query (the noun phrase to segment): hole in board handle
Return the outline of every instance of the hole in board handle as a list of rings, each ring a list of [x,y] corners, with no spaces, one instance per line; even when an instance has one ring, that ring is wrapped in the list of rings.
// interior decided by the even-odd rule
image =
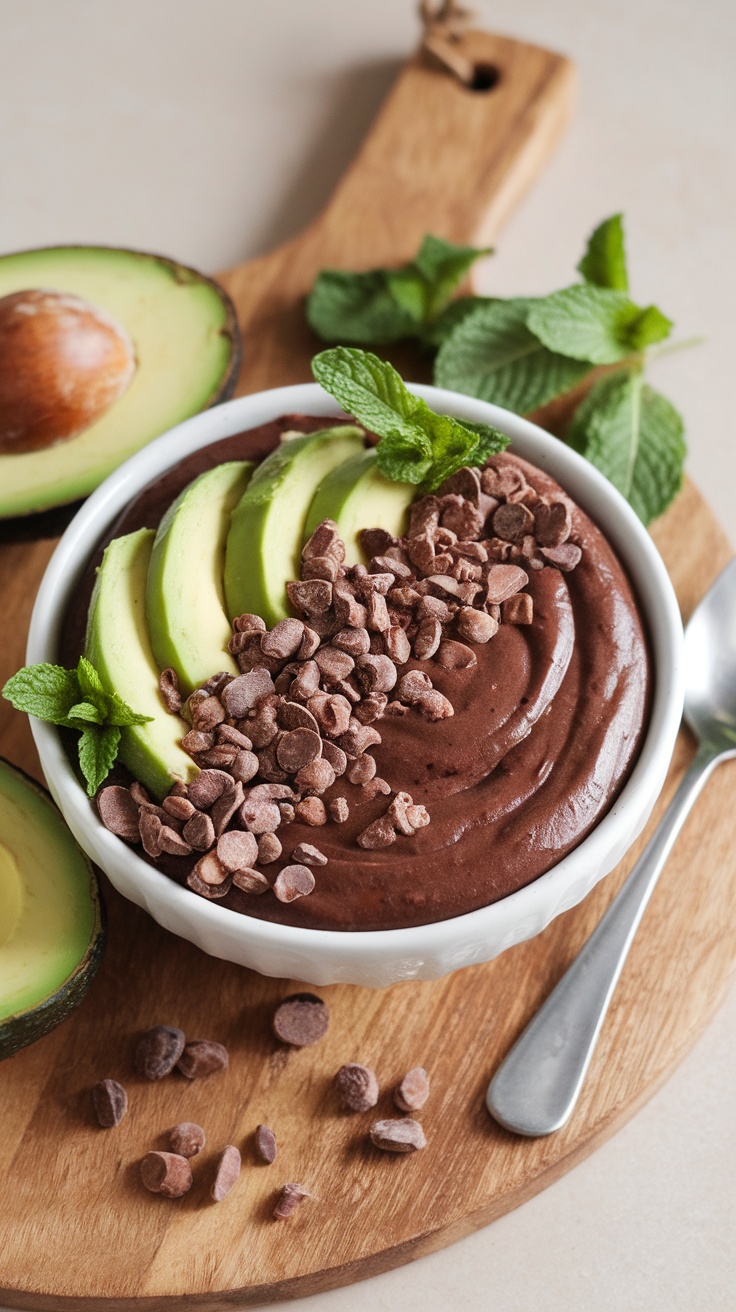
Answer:
[[[501,79],[501,74],[498,68],[493,65],[485,63],[479,63],[474,65],[472,81],[468,85],[468,89],[476,93],[488,92],[492,90],[497,86]]]

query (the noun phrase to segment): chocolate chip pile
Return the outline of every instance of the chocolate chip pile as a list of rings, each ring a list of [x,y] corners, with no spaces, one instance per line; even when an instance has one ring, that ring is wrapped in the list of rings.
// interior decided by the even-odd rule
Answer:
[[[181,744],[202,771],[188,786],[177,782],[159,807],[139,784],[105,787],[96,799],[103,823],[122,838],[142,845],[148,857],[201,855],[186,879],[191,890],[208,899],[222,899],[233,886],[250,895],[270,892],[285,904],[310,893],[316,885],[313,870],[328,860],[316,845],[300,843],[272,881],[262,870],[283,858],[281,832],[293,820],[315,827],[347,820],[351,804],[345,795],[322,799],[339,777],[358,790],[357,801],[389,797],[385,811],[358,834],[357,843],[366,850],[382,849],[430,824],[430,814],[405,791],[395,792],[378,774],[370,749],[382,741],[376,722],[386,715],[416,714],[435,722],[454,715],[453,703],[435,687],[427,669],[401,670],[410,660],[436,664],[444,670],[469,670],[478,663],[473,647],[491,641],[502,623],[529,625],[533,620],[533,598],[525,591],[530,572],[550,565],[569,572],[581,559],[581,547],[570,541],[571,509],[566,497],[542,498],[514,464],[490,461],[484,469],[462,468],[437,491],[412,505],[407,536],[398,539],[381,529],[362,530],[361,542],[369,564],[345,565],[345,546],[333,521],[322,521],[302,550],[301,578],[286,585],[295,614],[268,630],[261,616],[245,614],[235,618],[229,648],[242,674],[217,673],[182,702],[174,670],[162,671],[160,689],[167,710],[185,715],[192,725]]]

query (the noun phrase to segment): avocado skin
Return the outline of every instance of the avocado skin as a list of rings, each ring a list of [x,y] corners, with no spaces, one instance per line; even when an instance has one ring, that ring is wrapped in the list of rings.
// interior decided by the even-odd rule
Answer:
[[[242,343],[234,304],[225,289],[213,279],[169,257],[128,247],[69,245],[31,248],[5,253],[0,257],[0,274],[4,262],[23,257],[47,256],[58,252],[61,257],[77,252],[82,256],[90,252],[131,257],[142,262],[163,267],[177,285],[197,284],[213,292],[222,306],[223,320],[218,334],[229,343],[228,357],[225,369],[211,393],[193,413],[202,411],[231,398],[235,390],[242,362]],[[47,492],[42,487],[33,503],[6,506],[0,492],[0,516],[3,540],[23,540],[56,536],[65,528],[78,504],[107,474],[94,478],[80,476],[79,485],[62,495]],[[72,511],[66,516],[51,518],[47,524],[39,517],[38,532],[24,530],[22,524],[48,512],[71,505]],[[149,441],[187,416],[181,415],[149,438]],[[4,459],[17,460],[18,456],[0,457],[0,472]],[[120,456],[120,462],[128,457],[132,451]]]
[[[89,870],[89,892],[93,910],[93,929],[87,949],[75,968],[56,990],[42,999],[35,1006],[0,1020],[0,1060],[7,1058],[49,1033],[71,1015],[87,993],[104,956],[107,939],[107,915],[95,868],[87,856],[79,850]],[[50,793],[22,769],[0,755],[0,764],[11,770],[37,795],[56,809]]]

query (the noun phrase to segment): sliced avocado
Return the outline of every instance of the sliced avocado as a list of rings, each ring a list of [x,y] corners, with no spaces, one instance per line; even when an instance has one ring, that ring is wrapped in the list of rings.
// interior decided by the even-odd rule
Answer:
[[[203,473],[183,490],[164,515],[155,537],[148,574],[146,593],[146,615],[152,650],[160,669],[172,666],[178,674],[182,690],[187,696],[196,686],[221,669],[238,675],[239,669],[226,647],[232,631],[225,609],[224,582],[225,549],[232,511],[245,491],[256,466],[251,462],[227,462]]]
[[[240,361],[240,344],[234,308],[223,290],[201,274],[166,258],[128,250],[96,247],[58,247],[21,252],[0,258],[0,298],[22,290],[40,288],[76,294],[111,316],[127,331],[135,349],[136,373],[127,389],[102,417],[76,436],[39,451],[0,455],[0,517],[22,515],[69,502],[87,494],[124,460],[156,436],[195,413],[233,394]]]
[[[85,653],[96,668],[107,691],[116,691],[135,712],[152,717],[147,723],[122,728],[119,756],[134,776],[159,800],[166,795],[176,778],[188,782],[199,772],[196,766],[179,744],[189,727],[180,717],[165,710],[159,691],[159,668],[152,652],[145,617],[146,582],[155,533],[152,529],[141,530],[113,540],[106,549],[98,572],[89,610]]]
[[[224,583],[229,619],[246,612],[260,615],[269,627],[289,615],[285,584],[300,577],[300,561],[307,515],[317,487],[331,470],[363,450],[364,433],[352,424],[325,429],[285,441],[259,465],[233,514],[227,541]]]
[[[362,452],[331,471],[319,485],[308,513],[305,534],[307,538],[324,519],[333,519],[337,524],[346,547],[346,564],[354,564],[364,561],[365,557],[356,535],[361,529],[379,527],[396,536],[403,534],[406,526],[407,511],[416,494],[416,489],[413,485],[395,482],[382,475],[377,466],[375,448]]]
[[[49,1032],[69,1015],[83,998],[97,970],[104,952],[105,934],[99,890],[92,865],[77,844],[46,790],[0,757],[0,1058],[5,1058]]]

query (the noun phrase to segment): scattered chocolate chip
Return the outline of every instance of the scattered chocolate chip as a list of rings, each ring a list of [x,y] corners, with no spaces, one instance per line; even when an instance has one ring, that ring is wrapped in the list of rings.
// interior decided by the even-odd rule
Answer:
[[[343,823],[348,819],[349,813],[349,804],[345,798],[339,797],[331,800],[328,804],[328,808],[331,819],[336,823]]]
[[[242,732],[233,726],[223,723],[217,727],[216,733],[218,741],[229,743],[241,750],[246,751],[250,751],[252,747],[252,742],[250,738]]]
[[[564,572],[572,571],[579,563],[582,556],[582,550],[578,545],[571,542],[565,542],[558,546],[540,548],[540,554],[544,559]]]
[[[394,1092],[394,1101],[400,1110],[406,1112],[416,1111],[423,1107],[429,1097],[430,1087],[429,1079],[425,1069],[417,1066],[408,1072]]]
[[[384,848],[396,842],[396,832],[390,819],[385,815],[379,817],[357,836],[357,842],[360,847],[366,850],[376,850]]]
[[[261,650],[266,655],[275,657],[280,660],[287,660],[298,652],[304,636],[304,625],[302,621],[296,618],[290,617],[277,622],[271,631],[264,634],[261,640]]]
[[[231,770],[232,777],[244,785],[250,782],[258,773],[259,763],[258,757],[252,750],[238,750],[232,763]]]
[[[520,502],[503,504],[494,512],[492,521],[494,534],[505,541],[520,542],[525,535],[533,532],[535,520],[530,510]]]
[[[498,467],[490,462],[481,472],[480,477],[482,492],[502,500],[518,496],[528,490],[528,485],[524,476],[520,470],[509,464],[504,464]]]
[[[222,1201],[230,1192],[238,1180],[241,1169],[241,1155],[237,1147],[233,1145],[226,1145],[222,1150],[217,1166],[215,1178],[211,1190],[211,1197],[216,1202]]]
[[[379,776],[376,776],[360,785],[361,801],[364,802],[373,801],[377,796],[390,795],[391,791],[391,787],[386,780]]]
[[[456,626],[459,635],[467,641],[482,644],[490,640],[498,631],[498,622],[487,613],[471,607],[462,607],[456,617]]]
[[[321,739],[319,733],[310,728],[301,727],[287,731],[279,741],[276,753],[279,766],[289,774],[293,774],[316,759],[321,755]]]
[[[179,1071],[189,1080],[199,1079],[228,1068],[229,1060],[227,1049],[222,1044],[209,1040],[194,1040],[187,1042],[176,1064]]]
[[[239,816],[243,825],[256,835],[260,835],[267,832],[276,832],[281,822],[281,816],[278,808],[275,803],[264,798],[255,798],[252,792],[244,801],[239,811]]]
[[[233,620],[233,627],[236,632],[266,632],[266,627],[265,621],[260,616],[249,613],[245,613]]]
[[[259,844],[252,832],[240,830],[232,830],[224,833],[218,838],[216,851],[218,859],[225,870],[232,872],[253,866],[259,858]]]
[[[215,842],[215,828],[210,816],[202,812],[195,811],[184,826],[183,837],[190,847],[200,852],[208,852]]]
[[[215,831],[215,835],[219,838],[226,828],[232,818],[241,806],[244,800],[244,791],[242,783],[237,779],[232,790],[223,792],[221,796],[213,805],[210,812]]]
[[[272,1129],[265,1125],[259,1124],[256,1129],[254,1139],[256,1153],[259,1159],[266,1164],[271,1164],[275,1161],[277,1154],[277,1146],[276,1137]]]
[[[175,670],[169,666],[160,672],[159,683],[159,689],[162,700],[167,711],[172,714],[180,714],[182,707],[182,697],[180,692],[178,676]]]
[[[373,757],[367,754],[364,754],[351,761],[347,768],[346,776],[351,783],[355,785],[360,785],[365,784],[375,777],[376,771],[376,763]]]
[[[314,1198],[313,1194],[302,1185],[298,1183],[286,1183],[281,1190],[273,1214],[274,1219],[280,1220],[287,1219],[292,1215],[305,1198]]]
[[[137,780],[133,780],[129,789],[130,794],[134,801],[138,806],[142,806],[150,802],[150,798],[146,790]],[[183,789],[181,795],[186,796],[186,785],[177,780],[172,787],[171,794],[177,789]]]
[[[236,678],[222,691],[222,703],[228,716],[235,719],[240,719],[253,709],[261,698],[274,692],[273,680],[266,669],[255,669]]]
[[[323,740],[322,745],[322,760],[326,761],[332,767],[335,777],[343,775],[347,765],[347,756],[336,744],[328,740]]]
[[[282,1042],[295,1047],[310,1046],[324,1037],[329,1025],[329,1011],[327,1005],[318,996],[308,992],[304,992],[288,996],[278,1007],[274,1014],[272,1024],[275,1036]]]
[[[173,1127],[169,1135],[171,1151],[175,1154],[188,1159],[198,1155],[205,1145],[206,1139],[204,1129],[195,1123],[189,1122],[182,1122]]]
[[[527,593],[519,593],[502,603],[501,610],[503,621],[508,624],[523,625],[530,625],[533,621],[533,598]]]
[[[442,626],[438,618],[429,616],[421,621],[413,645],[414,656],[419,660],[430,659],[437,653],[442,637]]]
[[[117,1127],[123,1119],[128,1109],[128,1100],[125,1088],[118,1082],[112,1079],[103,1079],[94,1086],[92,1092],[94,1108],[97,1120],[100,1126],[104,1128],[110,1128]]]
[[[175,819],[184,822],[191,818],[195,813],[195,807],[187,798],[183,797],[169,795],[162,801],[162,809],[164,810]]]
[[[369,1133],[372,1143],[379,1149],[396,1153],[410,1153],[426,1147],[426,1138],[420,1123],[410,1118],[389,1119],[376,1122],[372,1125]]]
[[[297,862],[310,866],[323,866],[327,864],[328,858],[314,845],[307,843],[301,843],[292,851],[292,859]]]
[[[356,661],[356,676],[365,690],[369,692],[387,693],[392,690],[396,683],[397,677],[396,666],[388,655],[365,654],[358,657]]]
[[[191,1187],[193,1180],[191,1167],[187,1158],[176,1153],[153,1151],[146,1154],[140,1164],[140,1173],[142,1182],[145,1188],[152,1192],[161,1194],[169,1198],[178,1198],[184,1195]]]
[[[205,853],[196,864],[190,874],[196,877],[203,884],[212,888],[222,887],[228,882],[229,874],[219,860],[214,850]]]
[[[295,807],[295,815],[298,820],[311,826],[320,826],[326,823],[327,818],[325,806],[320,797],[311,796],[302,799]]]
[[[450,700],[437,690],[427,691],[416,703],[421,716],[429,721],[435,721],[454,716],[454,709]]]
[[[173,827],[166,825],[162,825],[158,832],[158,843],[161,851],[173,856],[182,857],[191,854],[192,848]]]
[[[439,646],[436,657],[437,663],[444,669],[449,670],[468,669],[477,665],[477,658],[474,652],[464,644],[453,640],[443,640]]]
[[[326,519],[320,523],[302,549],[302,558],[306,560],[319,556],[333,556],[339,563],[345,559],[345,548],[336,523],[332,520]]]
[[[341,1107],[352,1112],[365,1112],[376,1105],[379,1095],[379,1087],[375,1073],[369,1068],[356,1063],[348,1063],[339,1068],[333,1082],[340,1096]]]
[[[186,1042],[184,1032],[176,1027],[158,1025],[146,1032],[139,1041],[136,1050],[134,1063],[136,1072],[148,1080],[155,1081],[162,1079],[171,1072],[181,1056]]]
[[[97,808],[104,826],[113,833],[129,842],[139,843],[141,838],[139,826],[139,808],[129,790],[123,787],[111,785],[102,789],[96,799]]]
[[[304,864],[291,864],[282,868],[273,884],[273,891],[278,900],[284,903],[289,903],[311,893],[315,886],[315,879],[310,869]]]
[[[152,810],[141,809],[139,816],[139,823],[140,839],[147,855],[154,859],[160,855],[162,850],[159,840],[159,836],[163,825],[158,815]]]
[[[233,781],[230,775],[222,770],[212,769],[205,769],[189,784],[188,797],[194,806],[203,811],[208,810],[221,795],[232,788]]]
[[[265,833],[258,839],[257,850],[257,860],[259,864],[269,864],[278,859],[282,853],[282,844],[278,837],[273,833]]]
[[[488,574],[486,584],[486,602],[494,604],[499,604],[520,591],[529,582],[527,573],[518,566],[511,564],[492,565]]]
[[[570,507],[566,501],[559,499],[548,504],[542,503],[536,506],[534,510],[534,535],[540,547],[556,547],[566,542],[569,537],[572,528]]]
[[[270,887],[267,879],[259,872],[251,868],[244,868],[233,873],[232,880],[233,885],[241,891],[248,894],[258,895],[269,891]]]
[[[406,817],[408,822],[414,831],[429,825],[431,818],[426,808],[422,805],[413,804],[407,807],[406,812]]]

